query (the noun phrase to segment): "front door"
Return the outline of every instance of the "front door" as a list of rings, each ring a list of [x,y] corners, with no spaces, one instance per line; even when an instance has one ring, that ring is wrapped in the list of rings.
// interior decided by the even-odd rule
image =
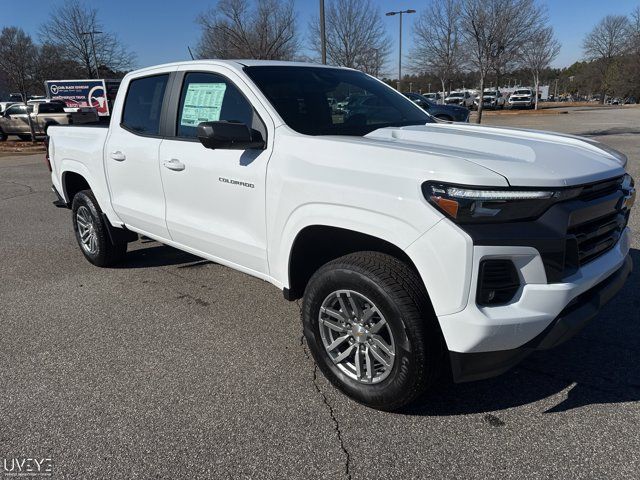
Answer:
[[[29,108],[23,104],[17,104],[9,107],[4,114],[5,118],[2,127],[3,131],[8,134],[30,135],[30,128],[29,126],[27,112],[33,110],[33,106],[29,105]]]
[[[180,72],[177,78],[181,80],[178,109],[175,119],[175,136],[165,139],[160,147],[160,167],[166,200],[166,222],[173,241],[232,265],[253,272],[267,274],[265,210],[265,187],[267,163],[270,155],[270,148],[262,150],[245,150],[207,149],[196,138],[197,124],[207,121],[237,121],[262,131],[266,140],[266,127],[255,110],[251,91],[245,88],[244,93],[232,79],[232,73],[222,74],[210,72]]]
[[[165,74],[136,78],[129,83],[123,107],[118,111],[114,111],[114,115],[121,115],[118,121],[112,121],[109,135],[105,147],[105,162],[111,196],[112,207],[126,225],[160,239],[169,239],[165,218],[165,204],[158,162],[158,154],[162,139],[160,135],[160,120],[169,74]]]

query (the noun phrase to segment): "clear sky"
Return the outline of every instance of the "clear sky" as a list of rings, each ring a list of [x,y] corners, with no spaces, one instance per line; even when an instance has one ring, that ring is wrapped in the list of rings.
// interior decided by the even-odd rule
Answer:
[[[189,59],[187,46],[195,47],[199,36],[199,28],[195,21],[198,13],[214,6],[216,0],[84,0],[88,4],[98,8],[105,29],[114,33],[132,50],[137,53],[137,66],[142,67],[155,64]],[[581,45],[582,38],[606,14],[628,14],[640,4],[640,0],[539,0],[547,6],[551,23],[562,46],[562,51],[553,65],[559,67],[567,66],[582,57]],[[22,28],[37,39],[39,25],[45,22],[51,15],[55,15],[56,7],[62,4],[62,0],[0,0],[0,27],[14,25]],[[430,0],[372,0],[379,9],[393,43],[394,53],[389,67],[394,73],[397,55],[398,17],[384,17],[384,11],[414,9],[419,12],[429,4]],[[299,19],[299,30],[303,35],[310,19],[318,10],[318,0],[296,0],[296,9]],[[403,50],[411,46],[411,25],[417,14],[406,16],[404,32]]]

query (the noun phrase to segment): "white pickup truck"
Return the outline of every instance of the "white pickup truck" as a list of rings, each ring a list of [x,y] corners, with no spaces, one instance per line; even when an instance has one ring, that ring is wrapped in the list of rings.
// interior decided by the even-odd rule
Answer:
[[[438,122],[405,97],[375,78],[354,70],[298,63],[253,61],[192,61],[143,69],[126,75],[116,98],[109,126],[51,126],[48,156],[58,205],[72,208],[73,227],[83,255],[96,266],[107,266],[124,259],[128,243],[142,235],[262,279],[282,290],[287,300],[301,299],[304,336],[319,368],[334,385],[358,401],[378,409],[395,410],[419,397],[444,373],[459,381],[481,379],[504,372],[533,350],[553,347],[574,334],[622,287],[632,268],[628,219],[635,195],[633,179],[625,172],[625,156],[593,140],[540,132]],[[332,111],[331,103],[357,94],[367,97],[359,108],[340,113]]]

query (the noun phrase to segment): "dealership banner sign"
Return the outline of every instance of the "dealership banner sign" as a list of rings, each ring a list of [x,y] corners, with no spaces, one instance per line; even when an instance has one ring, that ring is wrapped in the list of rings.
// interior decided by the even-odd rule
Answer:
[[[50,99],[64,101],[67,107],[73,108],[92,107],[96,109],[99,116],[110,116],[109,106],[108,87],[104,80],[51,80],[45,82],[46,90]]]

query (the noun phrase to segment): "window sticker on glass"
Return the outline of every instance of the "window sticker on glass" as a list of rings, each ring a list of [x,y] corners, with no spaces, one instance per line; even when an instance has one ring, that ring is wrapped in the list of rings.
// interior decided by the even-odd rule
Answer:
[[[183,107],[181,119],[181,125],[194,127],[202,122],[219,121],[221,108],[226,88],[226,83],[190,83],[188,87]]]

